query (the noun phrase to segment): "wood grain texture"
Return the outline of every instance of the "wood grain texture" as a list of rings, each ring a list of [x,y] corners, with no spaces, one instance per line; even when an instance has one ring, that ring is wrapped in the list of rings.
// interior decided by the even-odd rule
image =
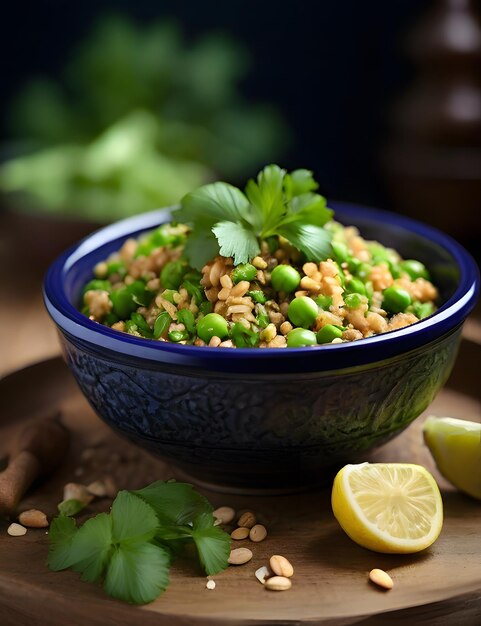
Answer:
[[[132,607],[108,598],[98,586],[82,583],[74,572],[51,573],[46,567],[47,537],[45,529],[28,531],[24,537],[14,538],[6,535],[7,521],[0,521],[0,621],[3,626],[31,624],[54,626],[126,626],[132,624],[171,626],[234,626],[314,624],[337,626],[373,626],[409,623],[424,626],[447,626],[455,621],[464,625],[480,626],[481,618],[481,503],[457,493],[437,475],[421,435],[422,416],[402,435],[370,456],[369,460],[421,462],[434,472],[442,489],[446,518],[441,536],[431,548],[417,555],[379,555],[360,548],[342,532],[331,512],[329,490],[275,497],[235,496],[203,491],[216,507],[223,504],[255,511],[268,529],[268,539],[256,545],[247,540],[236,542],[236,547],[247,546],[254,552],[253,560],[242,566],[233,566],[215,577],[216,590],[205,589],[206,578],[191,562],[179,561],[172,566],[170,587],[156,602],[144,607]],[[9,441],[29,418],[58,407],[72,434],[70,451],[63,465],[46,481],[32,490],[20,504],[18,511],[37,506],[52,517],[62,496],[63,485],[71,480],[86,483],[109,475],[118,488],[136,488],[156,479],[175,475],[174,469],[116,437],[91,411],[62,362],[57,358],[21,371],[0,381],[0,394],[5,408],[0,420],[0,460],[6,453]],[[479,377],[481,346],[465,341],[450,383],[426,413],[481,420]],[[296,568],[291,591],[270,593],[255,579],[254,572],[274,554],[284,554]],[[374,566],[387,570],[395,582],[394,590],[383,592],[368,582],[368,573]],[[111,499],[95,500],[81,520],[96,511],[108,510]]]

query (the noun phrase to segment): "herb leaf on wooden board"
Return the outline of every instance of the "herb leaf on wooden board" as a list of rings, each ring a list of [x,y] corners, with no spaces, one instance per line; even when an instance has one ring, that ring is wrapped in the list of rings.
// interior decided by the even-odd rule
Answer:
[[[186,543],[195,543],[199,559],[207,574],[217,573],[227,567],[230,550],[230,536],[215,525],[210,503],[189,484],[158,481],[142,489],[134,492],[120,491],[113,503],[110,513],[101,513],[88,520],[78,529],[73,518],[62,514],[52,521],[49,537],[50,541],[48,565],[54,571],[70,568],[81,574],[81,580],[91,582],[102,581],[107,594],[130,603],[141,604],[153,601],[167,587],[169,580],[168,572],[171,562]]]

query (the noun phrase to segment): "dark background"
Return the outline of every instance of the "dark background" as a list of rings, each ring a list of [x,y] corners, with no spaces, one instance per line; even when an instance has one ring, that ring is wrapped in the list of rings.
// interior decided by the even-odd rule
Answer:
[[[47,1],[10,3],[4,15],[0,43],[1,104],[3,110],[22,84],[33,75],[58,76],[68,54],[101,13],[123,12],[141,23],[164,16],[176,18],[183,25],[187,40],[212,30],[230,34],[245,44],[252,56],[251,72],[242,87],[249,101],[268,101],[276,104],[284,115],[293,133],[291,145],[281,162],[285,167],[307,167],[314,170],[324,192],[329,196],[390,208],[382,171],[382,149],[389,135],[388,114],[391,104],[412,82],[416,71],[403,49],[403,37],[414,21],[431,3],[426,0],[409,0],[360,2],[356,0],[282,3],[232,0],[228,2],[197,1],[156,2],[147,0],[119,1],[98,0],[78,2]],[[3,114],[2,138],[8,138],[9,130]]]

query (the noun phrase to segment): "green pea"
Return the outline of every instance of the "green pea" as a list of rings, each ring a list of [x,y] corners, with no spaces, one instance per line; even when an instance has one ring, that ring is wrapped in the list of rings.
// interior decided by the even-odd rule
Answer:
[[[118,319],[125,319],[129,317],[131,313],[137,309],[138,305],[134,301],[132,296],[127,287],[123,287],[110,293],[110,299],[112,303],[112,312],[120,318]]]
[[[347,245],[342,242],[336,241],[332,241],[331,244],[334,254],[336,262],[337,261],[340,263],[346,262],[349,255],[349,251]]]
[[[356,293],[352,293],[345,296],[344,299],[345,306],[350,309],[356,309],[360,307],[363,301],[361,294]]]
[[[121,261],[112,261],[114,262],[109,262],[107,265],[107,272],[109,276],[113,274],[119,274],[122,278],[126,273],[126,269],[125,264]]]
[[[399,264],[388,260],[388,264],[389,268],[391,274],[395,279],[400,277],[402,272],[401,267]]]
[[[214,313],[209,313],[197,323],[197,334],[204,342],[208,343],[213,336],[217,336],[221,339],[225,338],[228,334],[228,325],[226,320],[221,315]]]
[[[262,304],[266,304],[265,303],[267,299],[264,293],[260,290],[254,290],[246,292],[248,293],[246,294],[251,297],[254,302]]]
[[[231,278],[234,284],[236,284],[241,281],[249,281],[249,282],[255,278],[257,274],[257,270],[254,266],[249,263],[239,265],[232,270]]]
[[[295,328],[289,332],[287,336],[287,347],[300,347],[317,345],[317,341],[316,334],[309,330],[302,328]]]
[[[153,335],[155,339],[159,339],[160,337],[164,337],[172,321],[170,314],[166,311],[162,311],[157,317],[154,324]]]
[[[423,319],[427,317],[433,313],[435,309],[433,303],[429,302],[422,303],[418,301],[415,301],[410,308],[414,314],[419,319]]]
[[[365,284],[359,279],[357,278],[352,278],[346,285],[346,289],[347,293],[357,293],[363,295],[367,295],[366,290]]]
[[[290,321],[296,326],[307,328],[313,324],[317,317],[319,312],[317,304],[312,298],[305,296],[302,296],[294,299],[290,303],[288,309],[288,316]]]
[[[367,280],[370,275],[372,270],[372,266],[370,264],[366,263],[361,263],[358,267],[356,272],[356,276],[360,279],[364,281]]]
[[[112,288],[112,284],[109,280],[93,279],[87,283],[83,289],[83,294],[90,290],[100,290],[110,292]]]
[[[382,308],[393,314],[405,311],[412,301],[410,294],[404,289],[397,287],[388,287],[383,292],[383,297]]]
[[[331,343],[334,339],[342,337],[342,330],[335,325],[327,324],[320,329],[317,333],[317,343],[322,344]]]
[[[357,272],[362,264],[360,260],[355,257],[350,257],[347,262],[349,271],[353,274],[357,274]]]
[[[189,268],[186,262],[181,260],[167,262],[160,274],[160,279],[161,283],[164,288],[178,290],[183,280],[184,276],[187,272]]]
[[[282,263],[274,268],[271,273],[271,281],[273,288],[277,291],[282,291],[288,293],[295,291],[299,284],[301,279],[299,272],[293,267]]]
[[[400,265],[401,270],[408,274],[413,281],[420,277],[424,278],[429,280],[429,274],[425,266],[420,262],[416,260],[409,259],[401,262]]]
[[[314,300],[318,306],[324,310],[329,310],[329,309],[332,304],[333,300],[332,296],[320,295],[319,295],[314,298]]]

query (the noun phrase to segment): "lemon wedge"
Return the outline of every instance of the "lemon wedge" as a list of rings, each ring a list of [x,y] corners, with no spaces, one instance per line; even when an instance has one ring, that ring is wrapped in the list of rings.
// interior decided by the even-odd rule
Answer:
[[[439,418],[430,415],[426,420],[423,429],[424,439],[442,475],[457,488],[475,498],[481,499],[481,423],[447,417]]]
[[[356,464],[348,464],[340,470],[334,480],[331,501],[334,515],[345,532],[359,545],[377,552],[388,553],[413,553],[425,549],[435,541],[440,533],[443,521],[443,508],[441,496],[435,479],[424,467],[414,464],[396,463]]]

